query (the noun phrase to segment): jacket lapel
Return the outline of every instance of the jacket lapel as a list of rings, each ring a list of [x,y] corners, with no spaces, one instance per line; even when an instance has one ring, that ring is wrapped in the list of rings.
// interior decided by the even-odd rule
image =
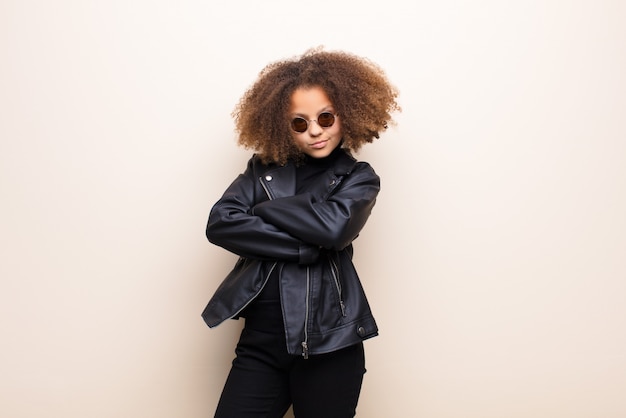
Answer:
[[[270,195],[271,200],[272,199],[283,197],[287,197],[295,195],[296,185],[295,166],[290,163],[283,166],[275,167],[268,170],[261,176],[260,180]]]

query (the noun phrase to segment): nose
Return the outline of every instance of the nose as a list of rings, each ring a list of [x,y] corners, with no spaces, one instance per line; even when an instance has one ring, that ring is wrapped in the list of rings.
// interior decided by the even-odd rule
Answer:
[[[310,120],[309,123],[308,127],[308,131],[311,136],[318,136],[322,134],[323,133],[323,129],[316,120]]]

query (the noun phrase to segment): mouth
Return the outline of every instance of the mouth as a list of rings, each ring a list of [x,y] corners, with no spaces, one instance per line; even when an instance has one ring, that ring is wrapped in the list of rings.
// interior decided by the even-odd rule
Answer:
[[[309,147],[317,149],[322,148],[324,147],[329,140],[330,139],[326,139],[318,141],[317,141],[311,144],[309,144]]]

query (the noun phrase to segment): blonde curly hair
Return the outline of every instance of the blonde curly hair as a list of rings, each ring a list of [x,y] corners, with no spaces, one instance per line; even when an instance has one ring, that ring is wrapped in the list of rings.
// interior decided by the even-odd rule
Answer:
[[[329,52],[320,47],[306,51],[303,55],[269,64],[261,71],[256,81],[243,95],[232,113],[235,122],[239,145],[255,151],[265,163],[285,164],[289,160],[299,161],[303,155],[292,139],[288,115],[293,92],[300,88],[320,87],[327,95],[341,119],[343,131],[342,146],[356,153],[365,143],[371,143],[393,120],[390,113],[401,110],[397,102],[398,91],[388,80],[382,69],[370,60],[345,52]]]

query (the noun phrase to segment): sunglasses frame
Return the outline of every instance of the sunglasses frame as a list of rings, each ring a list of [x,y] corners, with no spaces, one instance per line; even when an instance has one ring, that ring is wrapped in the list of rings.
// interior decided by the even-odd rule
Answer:
[[[302,133],[306,132],[309,128],[309,123],[314,122],[318,124],[323,129],[332,127],[336,121],[337,114],[333,113],[329,111],[323,111],[317,115],[317,118],[315,119],[308,120],[302,117],[298,116],[293,118],[290,123],[290,126],[293,131],[297,133]],[[323,114],[328,114],[332,116],[332,121],[329,125],[325,126],[319,123],[318,121],[321,115],[325,115]],[[294,128],[294,121],[299,120],[306,122],[306,126],[304,130],[300,131]]]

